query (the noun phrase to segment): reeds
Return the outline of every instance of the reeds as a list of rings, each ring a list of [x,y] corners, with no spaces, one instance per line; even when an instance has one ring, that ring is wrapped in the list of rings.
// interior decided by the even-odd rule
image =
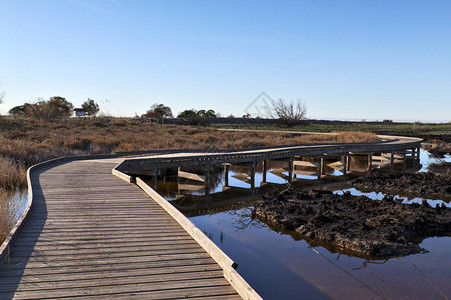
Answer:
[[[25,171],[29,166],[52,158],[69,155],[94,154],[102,154],[126,151],[136,151],[162,149],[208,149],[212,151],[216,149],[240,149],[250,147],[290,144],[317,143],[343,143],[366,142],[377,140],[377,136],[371,133],[355,132],[341,132],[334,135],[294,135],[290,133],[284,133],[249,131],[219,131],[213,128],[170,125],[161,125],[124,118],[72,119],[59,122],[38,122],[28,119],[1,118],[0,123],[0,188],[11,189],[25,186]]]
[[[6,191],[0,189],[0,246],[6,238],[13,227],[19,218],[21,209],[20,209],[22,204],[19,197],[14,197],[11,192]]]

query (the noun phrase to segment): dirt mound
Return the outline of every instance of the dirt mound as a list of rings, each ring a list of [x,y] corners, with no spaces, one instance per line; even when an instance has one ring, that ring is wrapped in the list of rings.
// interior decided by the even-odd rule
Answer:
[[[447,197],[451,196],[451,175],[441,174],[435,174],[431,172],[423,173],[424,172],[416,173],[390,173],[372,172],[364,175],[353,180],[352,184],[355,188],[365,190],[371,190],[395,192],[402,191],[403,193],[423,195],[434,195]]]
[[[443,162],[439,163],[431,163],[428,168],[429,171],[431,172],[443,174],[451,175],[451,162]]]
[[[372,257],[385,257],[402,256],[426,251],[417,245],[426,237],[451,235],[451,209],[443,205],[433,208],[425,202],[421,204],[402,204],[391,196],[387,196],[382,200],[372,200],[365,196],[352,196],[349,192],[339,196],[329,191],[295,191],[290,188],[279,193],[275,192],[263,196],[263,200],[255,205],[253,215],[262,221],[283,230],[293,231],[302,238],[330,243],[342,249],[354,251],[361,255]]]

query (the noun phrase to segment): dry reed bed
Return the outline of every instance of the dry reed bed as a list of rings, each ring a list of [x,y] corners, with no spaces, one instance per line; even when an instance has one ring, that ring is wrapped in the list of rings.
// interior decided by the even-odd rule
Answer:
[[[133,151],[159,149],[209,149],[213,147],[219,149],[237,149],[249,147],[303,143],[368,142],[377,140],[377,136],[371,133],[357,132],[343,132],[336,135],[293,135],[289,133],[247,132],[219,131],[213,128],[170,125],[159,125],[147,122],[143,122],[132,119],[116,118],[90,119],[72,119],[60,122],[39,122],[28,119],[13,119],[2,117],[0,121],[0,182],[0,188],[13,189],[26,186],[25,171],[29,166],[52,158],[69,155],[94,154],[104,154],[125,151]]]

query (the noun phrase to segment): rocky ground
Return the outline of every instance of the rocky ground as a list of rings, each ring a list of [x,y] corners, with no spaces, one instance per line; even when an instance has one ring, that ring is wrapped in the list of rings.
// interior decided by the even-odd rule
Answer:
[[[431,208],[426,201],[422,204],[402,204],[389,195],[380,201],[370,199],[364,196],[352,196],[349,192],[339,196],[329,191],[297,191],[288,189],[281,192],[273,192],[267,195],[254,207],[253,216],[270,225],[275,226],[281,230],[288,230],[301,238],[305,238],[311,241],[330,243],[342,249],[354,251],[360,255],[372,257],[385,257],[402,256],[426,251],[418,245],[425,237],[434,236],[445,236],[451,234],[451,209],[443,205]]]
[[[397,193],[401,192],[407,194],[426,195],[430,195],[447,197],[451,197],[451,175],[443,174],[437,174],[430,172],[425,173],[421,172],[412,174],[412,173],[393,173],[372,172],[364,175],[353,180],[352,184],[355,188],[363,190],[370,190],[383,191]]]

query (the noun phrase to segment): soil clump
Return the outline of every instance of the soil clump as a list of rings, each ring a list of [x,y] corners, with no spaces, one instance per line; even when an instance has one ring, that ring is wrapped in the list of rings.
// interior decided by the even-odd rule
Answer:
[[[428,170],[431,172],[449,175],[451,175],[451,162],[443,162],[439,163],[433,163],[429,165]]]
[[[373,200],[365,196],[354,196],[347,192],[342,195],[338,195],[326,190],[316,190],[304,191],[287,189],[280,192],[274,192],[264,195],[261,201],[255,204],[252,215],[265,223],[283,230],[294,231],[294,235],[317,242],[329,243],[342,249],[373,258],[383,258],[427,252],[418,245],[425,237],[451,235],[451,209],[442,204],[432,208],[425,200],[422,204],[404,204],[392,196],[387,196],[382,200]]]
[[[451,196],[451,175],[441,174],[436,174],[432,172],[423,173],[425,172],[412,173],[398,172],[399,173],[392,172],[388,173],[378,172],[371,172],[352,180],[352,184],[355,188],[363,190],[371,190],[391,192],[400,192],[408,194],[442,196],[447,198]]]

